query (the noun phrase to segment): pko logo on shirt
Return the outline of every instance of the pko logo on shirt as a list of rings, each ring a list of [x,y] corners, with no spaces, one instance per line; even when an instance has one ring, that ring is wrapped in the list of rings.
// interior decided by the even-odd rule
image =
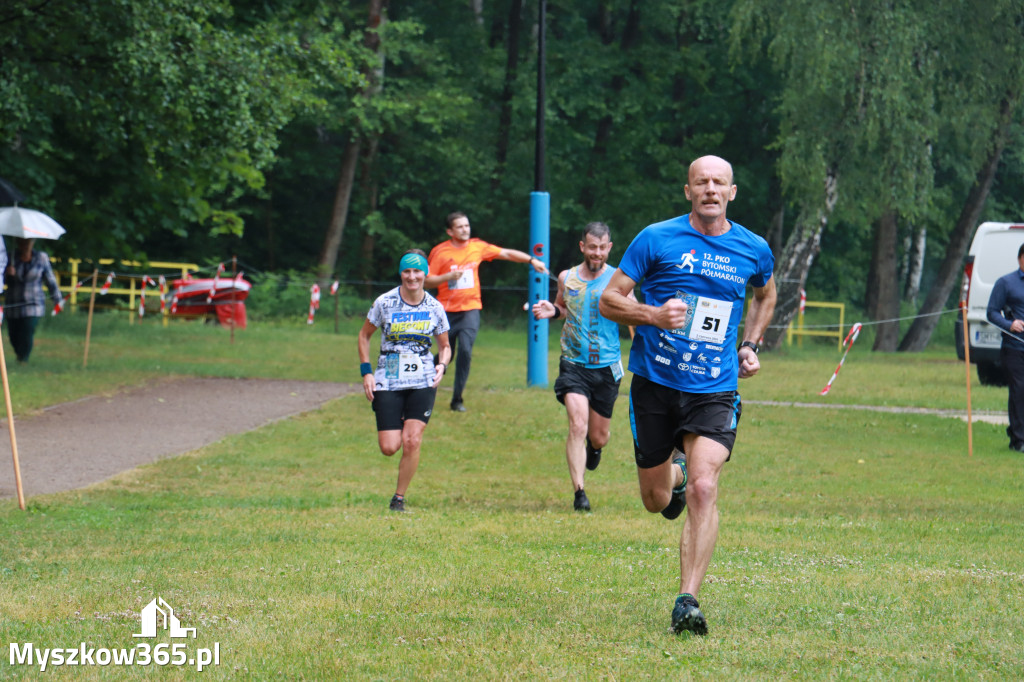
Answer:
[[[655,355],[655,360],[660,363],[666,365],[671,365],[671,361],[667,358],[663,356],[659,355]]]

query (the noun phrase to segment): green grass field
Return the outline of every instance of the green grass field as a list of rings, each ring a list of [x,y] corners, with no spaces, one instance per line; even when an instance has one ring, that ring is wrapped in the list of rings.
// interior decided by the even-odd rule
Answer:
[[[5,645],[0,679],[36,679],[39,667],[10,663],[9,644],[32,642],[37,648],[131,648],[139,644],[140,610],[158,595],[173,606],[183,625],[198,631],[187,643],[187,655],[219,645],[220,663],[201,672],[203,679],[362,680],[433,679],[850,679],[1024,679],[1024,534],[1022,456],[1007,449],[1003,426],[975,424],[973,457],[967,457],[967,427],[961,420],[933,416],[747,404],[720,492],[721,534],[701,599],[711,631],[705,639],[666,633],[678,579],[679,524],[645,512],[638,498],[624,386],[603,463],[586,477],[593,514],[575,514],[564,458],[565,413],[548,389],[525,388],[525,341],[521,333],[484,330],[477,343],[465,415],[446,411],[450,378],[442,386],[404,516],[387,512],[398,463],[378,453],[371,409],[359,393],[334,401],[323,409],[132,471],[85,490],[31,498],[25,513],[10,499],[0,500],[0,627]],[[109,392],[169,373],[358,381],[354,320],[341,329],[254,325],[230,342],[227,331],[200,325],[133,325],[112,316],[94,325],[88,368],[82,368],[84,320],[73,316],[51,321],[39,331],[33,363],[9,368],[16,415],[86,394]],[[871,354],[868,345],[855,347],[828,397],[817,396],[840,359],[834,345],[764,354],[762,375],[740,384],[745,400],[965,408],[964,370],[949,348],[912,355]],[[161,672],[154,666],[56,666],[45,673],[55,679],[135,679]],[[972,376],[975,410],[1005,410],[1005,389],[978,386]],[[189,679],[201,676],[186,666],[166,673]],[[552,350],[550,380],[556,377],[557,353]]]

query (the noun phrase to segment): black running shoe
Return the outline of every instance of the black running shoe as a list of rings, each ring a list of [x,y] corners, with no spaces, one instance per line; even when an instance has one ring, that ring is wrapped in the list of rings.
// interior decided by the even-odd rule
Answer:
[[[586,439],[586,468],[589,470],[595,470],[601,462],[602,449],[598,448],[598,449],[593,448],[593,447],[588,436]]]
[[[685,491],[688,478],[684,453],[679,453],[673,460],[673,464],[679,466],[683,475],[683,482],[679,487],[672,489],[672,497],[669,504],[661,511],[662,515],[669,520],[673,520],[679,517],[686,505]]]
[[[591,508],[589,501],[583,489],[575,491],[575,497],[573,506],[575,511],[590,512]]]
[[[707,635],[707,623],[696,599],[691,594],[682,594],[677,597],[672,613],[672,631],[678,634],[686,630],[702,636]]]
[[[403,498],[396,495],[392,497],[389,506],[389,510],[397,512],[407,512],[404,503],[404,498]]]

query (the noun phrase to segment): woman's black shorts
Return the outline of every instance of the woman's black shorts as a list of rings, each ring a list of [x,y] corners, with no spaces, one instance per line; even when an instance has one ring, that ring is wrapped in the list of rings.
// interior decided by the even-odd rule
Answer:
[[[375,391],[372,406],[375,413],[378,431],[401,430],[406,419],[413,419],[428,423],[434,404],[436,393],[436,388],[422,388],[391,391]]]

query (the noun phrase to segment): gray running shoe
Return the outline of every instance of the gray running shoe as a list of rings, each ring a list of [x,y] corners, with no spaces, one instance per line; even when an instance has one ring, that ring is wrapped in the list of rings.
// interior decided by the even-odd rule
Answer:
[[[575,491],[575,497],[573,506],[575,511],[590,512],[591,508],[589,501],[583,489]]]
[[[404,498],[401,498],[396,495],[392,497],[389,506],[389,510],[397,512],[405,512],[407,511],[404,504]]]

